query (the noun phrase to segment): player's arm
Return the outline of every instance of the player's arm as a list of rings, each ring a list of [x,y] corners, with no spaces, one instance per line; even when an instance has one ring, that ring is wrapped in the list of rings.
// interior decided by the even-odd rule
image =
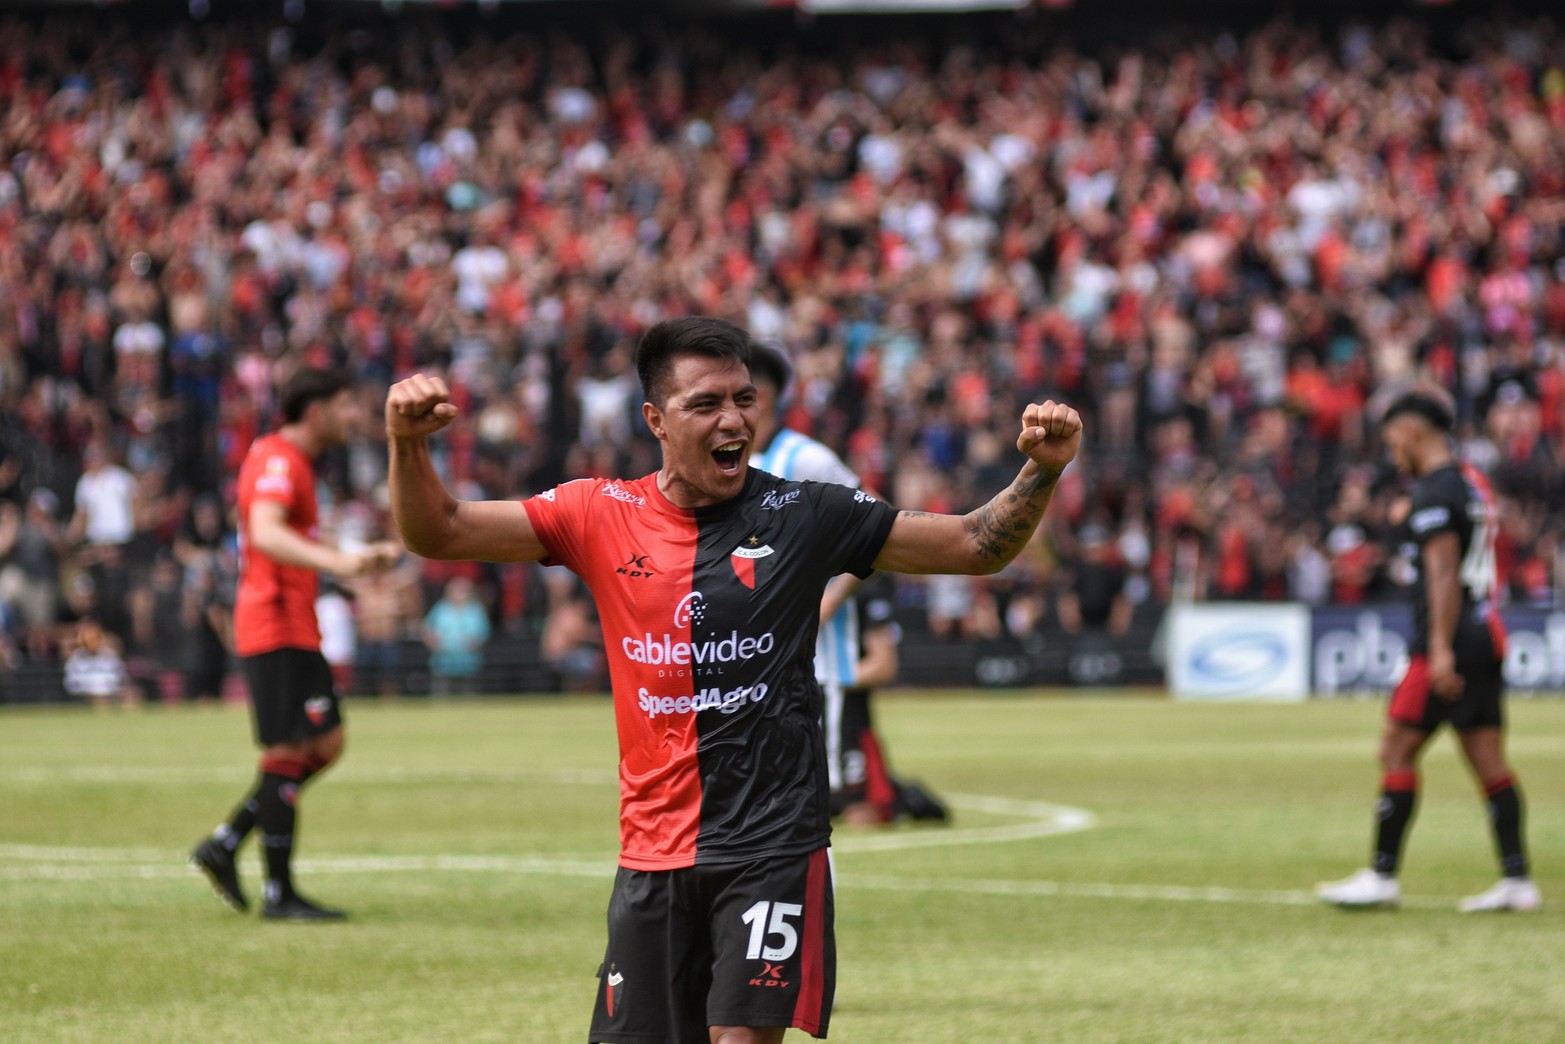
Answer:
[[[521,501],[460,501],[450,494],[436,471],[429,451],[428,438],[451,423],[459,415],[443,379],[417,374],[391,387],[384,412],[388,437],[390,502],[397,527],[408,549],[428,559],[502,562],[539,561],[548,553],[534,530]]]
[[[1012,484],[980,509],[963,516],[900,511],[873,566],[897,572],[927,574],[941,573],[974,575],[997,573],[1013,560],[1031,539],[1049,503],[1060,475],[1079,449],[1083,424],[1075,409],[1050,401],[1025,407],[1017,448],[1029,458]]]
[[[888,626],[870,629],[864,633],[861,639],[863,652],[856,666],[855,681],[857,685],[866,688],[877,688],[885,686],[895,680],[899,665],[897,638],[893,628]]]
[[[252,505],[249,513],[247,538],[252,548],[281,564],[308,568],[343,578],[352,578],[390,564],[401,551],[396,545],[384,542],[370,545],[359,551],[343,551],[305,536],[287,523],[287,507],[282,501],[258,498]]]
[[[1445,531],[1430,537],[1421,548],[1429,613],[1429,647],[1428,654],[1431,686],[1437,694],[1451,699],[1460,694],[1464,679],[1455,672],[1454,641],[1461,609],[1460,542],[1456,532]]]
[[[824,626],[863,583],[863,579],[851,573],[844,573],[832,578],[824,591],[819,613],[820,624]]]

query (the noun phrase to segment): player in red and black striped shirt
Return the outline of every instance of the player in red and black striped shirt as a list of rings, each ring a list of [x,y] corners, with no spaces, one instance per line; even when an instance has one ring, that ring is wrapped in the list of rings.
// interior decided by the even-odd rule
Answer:
[[[1320,887],[1319,897],[1342,907],[1396,906],[1401,898],[1397,874],[1403,842],[1416,805],[1419,759],[1434,731],[1447,722],[1456,730],[1465,757],[1485,796],[1503,876],[1494,887],[1459,904],[1464,912],[1537,909],[1540,903],[1523,842],[1521,795],[1504,752],[1503,667],[1506,635],[1498,610],[1500,591],[1495,555],[1496,506],[1486,478],[1474,468],[1457,460],[1451,438],[1453,415],[1442,394],[1415,389],[1390,402],[1381,418],[1381,436],[1396,468],[1414,479],[1406,520],[1407,556],[1414,569],[1413,596],[1414,628],[1410,664],[1391,698],[1381,746],[1383,785],[1377,816],[1373,864],[1344,880]]]
[[[446,491],[433,466],[426,439],[458,416],[443,381],[419,375],[393,386],[387,404],[392,507],[408,548],[430,558],[559,563],[582,575],[597,600],[609,659],[620,748],[622,857],[609,912],[609,938],[590,1038],[594,1042],[706,1041],[741,1044],[779,1041],[790,1025],[825,1036],[834,986],[832,898],[827,855],[830,810],[813,654],[822,592],[831,576],[850,571],[993,573],[1012,559],[1031,538],[1058,478],[1080,443],[1081,422],[1073,409],[1052,403],[1026,407],[1017,444],[1028,459],[1011,487],[966,517],[894,511],[863,492],[833,484],[785,481],[747,467],[758,416],[746,331],[721,320],[695,317],[665,321],[648,331],[637,350],[644,418],[664,449],[660,471],[636,480],[588,479],[563,485],[525,502],[459,502]]]
[[[237,477],[242,562],[234,615],[234,647],[249,688],[257,742],[262,746],[257,782],[227,820],[193,850],[190,863],[206,874],[219,897],[236,910],[248,909],[236,868],[236,850],[255,826],[261,828],[265,875],[262,917],[274,920],[302,921],[341,920],[343,913],[304,900],[293,888],[291,866],[299,789],[334,761],[343,745],[343,725],[331,671],[322,655],[315,604],[320,570],[345,578],[388,567],[401,554],[400,546],[383,540],[355,550],[338,549],[318,541],[314,457],[348,439],[363,416],[348,378],[337,372],[303,367],[288,378],[279,394],[282,428],[253,442]]]

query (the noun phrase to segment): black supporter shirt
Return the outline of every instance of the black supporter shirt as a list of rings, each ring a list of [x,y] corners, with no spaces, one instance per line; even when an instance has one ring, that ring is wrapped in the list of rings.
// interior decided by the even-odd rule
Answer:
[[[525,502],[530,521],[549,554],[544,563],[564,565],[581,576],[592,591],[600,613],[611,676],[620,749],[621,865],[634,869],[657,870],[810,851],[825,845],[830,833],[821,698],[813,667],[820,598],[829,578],[844,572],[867,575],[890,531],[896,512],[860,491],[832,484],[786,481],[751,468],[741,496],[713,507],[688,510],[674,506],[658,491],[655,474],[636,480],[587,479],[563,484]]]

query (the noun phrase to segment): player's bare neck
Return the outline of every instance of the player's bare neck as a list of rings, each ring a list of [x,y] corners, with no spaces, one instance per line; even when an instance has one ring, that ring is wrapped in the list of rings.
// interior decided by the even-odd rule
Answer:
[[[1456,459],[1455,455],[1448,443],[1444,443],[1431,448],[1424,453],[1420,461],[1419,476],[1425,476],[1455,463]]]
[[[307,458],[313,458],[321,453],[324,449],[319,440],[310,430],[307,425],[300,423],[283,425],[278,431],[278,435],[298,448]]]
[[[720,503],[724,499],[701,490],[689,482],[670,472],[666,466],[657,473],[657,488],[670,503],[679,508],[686,510],[692,510]]]

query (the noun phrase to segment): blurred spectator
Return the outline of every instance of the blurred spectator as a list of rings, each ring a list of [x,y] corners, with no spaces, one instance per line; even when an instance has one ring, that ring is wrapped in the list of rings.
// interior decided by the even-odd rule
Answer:
[[[559,674],[564,692],[599,693],[608,691],[609,683],[600,627],[594,602],[577,577],[568,571],[546,570],[549,607],[540,640],[541,652],[546,662]]]
[[[134,684],[117,649],[105,631],[95,621],[85,620],[76,626],[68,644],[70,650],[65,658],[63,684],[69,696],[85,700],[95,707],[107,707],[115,704],[127,708],[138,706],[142,701],[142,693]]]
[[[357,659],[357,632],[353,606],[348,593],[341,584],[334,580],[321,584],[315,603],[315,609],[321,637],[321,652],[331,669],[337,690],[341,693],[355,692],[354,672]]]
[[[238,553],[236,536],[226,523],[222,501],[205,493],[194,500],[173,545],[175,558],[183,566],[181,614],[187,636],[184,691],[186,701],[209,702],[221,699],[231,664],[233,600],[237,583]]]
[[[1123,635],[1130,626],[1133,607],[1126,593],[1124,572],[1109,534],[1102,525],[1092,524],[1083,528],[1078,538],[1078,554],[1068,567],[1064,587],[1058,599],[1060,621],[1066,633],[1078,638],[1088,635]]]
[[[132,586],[127,605],[132,629],[126,645],[126,668],[133,678],[169,702],[184,699],[185,663],[191,644],[184,607],[183,573],[171,552],[164,548],[158,554],[146,578]]]
[[[476,597],[473,583],[465,577],[457,576],[447,582],[443,595],[431,608],[424,620],[423,629],[424,640],[430,651],[431,693],[440,696],[473,691],[484,661],[484,647],[490,635],[491,626],[487,611]]]
[[[15,616],[20,647],[33,659],[41,660],[49,655],[60,593],[60,565],[66,539],[57,517],[58,500],[50,490],[41,487],[28,496],[25,513],[8,502],[0,502],[0,599]]]
[[[75,488],[75,513],[72,518],[70,535],[74,541],[86,543],[95,554],[88,560],[105,561],[130,541],[135,531],[134,501],[137,482],[131,473],[113,461],[107,445],[94,440],[85,447],[82,460],[84,470]]]
[[[385,696],[400,695],[404,690],[401,646],[404,638],[417,633],[416,624],[423,616],[416,562],[409,556],[385,572],[359,578],[352,582],[357,638],[356,692]]]

